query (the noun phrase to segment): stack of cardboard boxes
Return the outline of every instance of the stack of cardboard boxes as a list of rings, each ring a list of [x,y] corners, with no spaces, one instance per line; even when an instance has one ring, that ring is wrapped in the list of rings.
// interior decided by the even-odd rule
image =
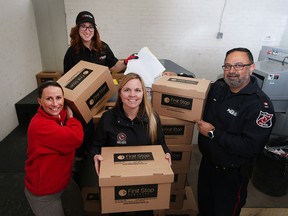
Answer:
[[[187,174],[189,170],[191,156],[192,146],[191,146],[194,128],[194,124],[191,122],[161,115],[160,117],[165,138],[167,144],[169,148],[172,153],[172,169],[174,173],[174,181],[172,185],[171,195],[170,200],[170,209],[182,209],[185,196],[185,188],[187,184]]]
[[[210,87],[210,81],[197,79],[174,76],[163,76],[153,84],[152,89],[153,95],[152,100],[153,108],[160,116],[165,139],[168,146],[172,153],[172,167],[174,174],[174,182],[172,185],[170,199],[170,209],[155,211],[155,215],[163,216],[166,215],[196,215],[197,211],[197,207],[193,192],[187,181],[187,173],[189,172],[192,149],[192,143],[194,127],[194,120],[201,119],[208,91]]]
[[[169,209],[163,210],[154,206],[155,214],[160,216],[181,214],[194,215],[197,211],[197,205],[191,188],[187,182],[187,174],[189,170],[192,151],[192,143],[195,119],[201,119],[206,98],[210,85],[210,81],[197,79],[174,76],[163,76],[154,83],[152,87],[152,104],[155,111],[159,114],[166,142],[172,153],[172,174],[174,174],[171,186],[171,190],[169,204]],[[114,107],[115,102],[107,102],[111,97],[115,95],[117,88],[112,78],[116,78],[119,83],[124,74],[111,76],[109,69],[103,66],[81,61],[67,73],[58,80],[64,89],[65,97],[68,103],[77,115],[82,121],[88,123],[92,118],[96,126],[104,112]],[[82,191],[84,202],[85,215],[92,215],[99,214],[101,210],[101,205],[100,192],[98,187],[83,187]],[[106,177],[100,180],[103,187],[107,186],[108,182],[120,182],[123,180],[115,181],[115,176],[110,179]],[[164,178],[163,183],[169,184],[171,173],[167,173],[167,177]],[[134,178],[125,175],[123,182],[129,181]],[[103,212],[109,213],[109,202],[103,208],[107,209]],[[114,213],[119,207],[115,206]],[[108,189],[109,193],[112,191]],[[91,72],[96,71],[96,73]]]

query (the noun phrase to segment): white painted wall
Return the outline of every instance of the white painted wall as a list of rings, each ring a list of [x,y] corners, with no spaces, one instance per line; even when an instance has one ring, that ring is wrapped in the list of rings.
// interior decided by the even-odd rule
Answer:
[[[0,95],[0,141],[7,135],[18,125],[18,121],[15,109],[15,103],[21,99],[36,88],[36,83],[35,74],[42,69],[39,46],[37,33],[34,14],[33,10],[33,6],[30,0],[12,0],[8,1],[0,1],[0,6],[1,10],[0,17],[1,34],[0,35],[0,72],[1,76]]]
[[[195,74],[199,78],[204,78],[214,80],[218,75],[222,73],[221,67],[225,53],[228,49],[240,46],[250,48],[256,60],[262,45],[287,45],[288,41],[287,33],[288,1],[284,0],[270,1],[272,0],[245,0],[239,1],[231,0],[227,0],[221,23],[221,30],[223,33],[223,39],[216,38],[223,9],[225,0],[145,0],[141,1],[129,0],[107,0],[103,1],[87,0],[83,1],[73,0],[64,0],[66,14],[67,16],[67,33],[75,23],[75,19],[79,11],[84,10],[88,10],[94,14],[102,39],[109,44],[115,55],[119,58],[124,58],[130,54],[139,51],[143,46],[148,46],[153,53],[159,58],[169,59],[189,70]],[[286,28],[286,37],[282,37],[285,31]]]
[[[270,45],[288,47],[288,35],[287,12],[288,0],[244,0],[240,1],[226,0],[226,5],[223,15],[220,29],[223,33],[223,39],[216,39],[225,0],[107,0],[103,1],[87,0],[12,0],[8,1],[0,1],[0,22],[1,26],[0,43],[1,82],[0,89],[0,141],[18,125],[14,104],[36,88],[35,74],[43,70],[62,70],[63,58],[69,43],[69,35],[70,29],[75,23],[76,16],[80,10],[89,10],[94,14],[102,39],[108,43],[118,58],[124,58],[132,53],[139,51],[143,46],[148,46],[157,57],[171,60],[196,74],[197,78],[215,79],[222,73],[221,67],[225,53],[228,49],[239,46],[244,46],[250,48],[256,60],[262,45]]]
[[[64,0],[32,0],[34,8],[35,15],[41,53],[42,62],[43,70],[48,71],[63,71],[63,59],[65,54],[68,47],[66,27],[66,18],[64,8]]]
[[[23,0],[19,1],[15,0],[9,1],[0,1],[0,18],[1,28],[0,41],[1,55],[0,59],[1,67],[0,71],[1,75],[0,98],[0,120],[1,124],[0,129],[0,141],[4,138],[18,125],[18,121],[15,108],[15,104],[24,97],[37,88],[35,75],[41,71],[63,71],[63,57],[68,47],[66,27],[66,23],[64,5],[64,0]]]

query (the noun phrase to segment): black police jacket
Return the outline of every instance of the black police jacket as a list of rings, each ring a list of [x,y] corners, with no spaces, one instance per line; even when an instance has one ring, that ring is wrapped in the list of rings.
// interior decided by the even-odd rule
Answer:
[[[213,165],[227,167],[238,167],[252,163],[253,158],[262,151],[266,143],[267,143],[275,121],[274,109],[272,103],[268,97],[259,87],[255,78],[251,77],[251,82],[238,93],[232,93],[223,79],[219,79],[214,83],[209,91],[203,115],[203,120],[208,122],[215,126],[215,137],[211,139],[203,135],[199,134],[198,140],[199,148],[203,156],[210,161]]]

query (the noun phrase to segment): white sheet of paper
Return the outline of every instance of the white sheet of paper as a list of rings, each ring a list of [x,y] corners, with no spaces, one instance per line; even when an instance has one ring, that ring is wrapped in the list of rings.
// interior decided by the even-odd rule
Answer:
[[[160,77],[165,70],[165,68],[155,56],[149,49],[148,47],[143,47],[138,53],[138,59],[130,60],[128,62],[127,67],[124,73],[125,75],[132,72],[139,74],[142,78],[145,83],[146,87],[150,87],[151,88],[153,83]]]

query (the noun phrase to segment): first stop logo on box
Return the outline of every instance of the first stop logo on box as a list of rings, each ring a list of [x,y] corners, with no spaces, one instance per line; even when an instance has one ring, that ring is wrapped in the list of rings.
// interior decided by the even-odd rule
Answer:
[[[152,152],[142,152],[138,153],[124,153],[114,154],[114,162],[122,162],[137,161],[154,160]]]
[[[192,109],[192,105],[193,99],[190,98],[180,97],[174,95],[162,94],[161,103],[161,105],[169,106],[177,108],[185,109],[190,110]]]
[[[158,184],[149,184],[145,185],[139,185],[121,186],[115,186],[115,201],[131,199],[150,198],[157,198],[158,194]]]

